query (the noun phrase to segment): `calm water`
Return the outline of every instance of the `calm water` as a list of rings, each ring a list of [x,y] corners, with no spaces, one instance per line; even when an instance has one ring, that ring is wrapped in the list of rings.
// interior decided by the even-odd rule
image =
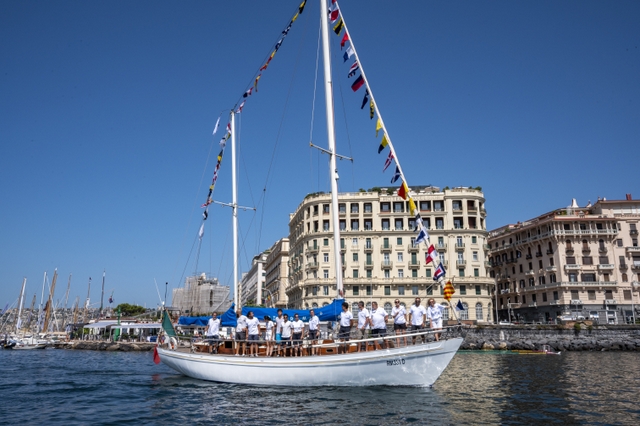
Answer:
[[[20,351],[0,350],[2,377],[0,384],[0,424],[181,424],[339,424],[422,424],[431,423],[454,424],[638,424],[640,420],[639,396],[640,388],[640,353],[565,353],[560,356],[518,355],[495,353],[462,352],[457,354],[446,371],[433,388],[283,388],[249,387],[201,382],[177,374],[165,366],[152,364],[152,353],[121,353],[46,349],[42,351]]]

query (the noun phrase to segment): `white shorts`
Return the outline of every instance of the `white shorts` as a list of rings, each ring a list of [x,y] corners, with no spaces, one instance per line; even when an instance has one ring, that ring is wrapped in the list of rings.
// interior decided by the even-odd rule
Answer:
[[[272,340],[272,332],[268,331],[265,334],[265,340]]]
[[[433,329],[437,329],[442,328],[442,318],[437,318],[439,319],[432,319],[431,322],[431,328]]]

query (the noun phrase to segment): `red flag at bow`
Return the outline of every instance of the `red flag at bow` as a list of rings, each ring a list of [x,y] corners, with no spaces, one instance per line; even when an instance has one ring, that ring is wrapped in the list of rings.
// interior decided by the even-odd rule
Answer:
[[[157,347],[158,346],[154,347],[154,352],[153,359],[155,364],[159,364],[161,361],[159,355],[157,351]]]

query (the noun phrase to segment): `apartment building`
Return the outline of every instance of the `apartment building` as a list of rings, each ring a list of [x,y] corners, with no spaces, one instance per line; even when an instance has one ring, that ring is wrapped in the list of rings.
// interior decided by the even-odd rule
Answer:
[[[609,201],[602,199],[591,205],[579,207],[575,200],[570,207],[557,209],[530,220],[499,228],[489,233],[490,276],[496,280],[498,292],[496,296],[500,319],[540,322],[551,322],[564,314],[594,319],[601,323],[619,323],[633,321],[637,315],[634,311],[638,295],[638,274],[640,270],[640,251],[637,225],[640,218],[640,201],[634,201],[629,194],[626,200]]]
[[[229,298],[230,294],[230,288],[224,285],[220,285],[217,278],[208,277],[204,272],[203,274],[186,277],[184,287],[172,289],[172,307],[183,313],[208,315],[214,312],[223,312],[229,309],[231,302]]]
[[[268,307],[286,308],[288,304],[288,298],[286,292],[286,286],[288,281],[289,261],[289,238],[281,238],[269,249],[264,268],[266,272],[265,281],[265,285],[262,294],[262,304]]]
[[[252,260],[252,265],[248,273],[244,273],[239,284],[239,291],[240,297],[239,304],[242,306],[248,304],[254,305],[261,304],[263,299],[263,292],[266,275],[265,265],[268,257],[268,252],[266,251],[255,256]]]
[[[309,194],[290,216],[289,278],[286,288],[289,308],[308,308],[326,305],[337,296],[333,238],[333,226],[339,226],[341,238],[342,273],[345,299],[351,303],[362,300],[368,305],[375,300],[390,313],[393,300],[397,298],[408,307],[418,295],[426,306],[426,297],[433,296],[439,302],[443,302],[441,286],[433,280],[434,263],[425,264],[426,244],[414,246],[416,222],[409,210],[408,202],[396,195],[397,188],[381,189],[339,194],[339,224],[332,223],[330,194]],[[437,248],[440,258],[447,270],[447,279],[451,279],[455,287],[454,304],[460,299],[466,309],[459,314],[464,320],[491,321],[493,312],[491,293],[495,283],[488,274],[484,198],[480,189],[466,188],[440,189],[432,186],[414,189],[412,196],[430,235],[430,241]]]

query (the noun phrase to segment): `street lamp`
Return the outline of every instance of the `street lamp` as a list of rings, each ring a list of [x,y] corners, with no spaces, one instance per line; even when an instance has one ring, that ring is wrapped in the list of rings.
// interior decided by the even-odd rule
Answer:
[[[635,281],[631,282],[631,297],[632,311],[633,323],[635,326],[636,322],[636,319],[634,301],[634,291],[636,287],[640,286],[640,284],[638,281]]]

